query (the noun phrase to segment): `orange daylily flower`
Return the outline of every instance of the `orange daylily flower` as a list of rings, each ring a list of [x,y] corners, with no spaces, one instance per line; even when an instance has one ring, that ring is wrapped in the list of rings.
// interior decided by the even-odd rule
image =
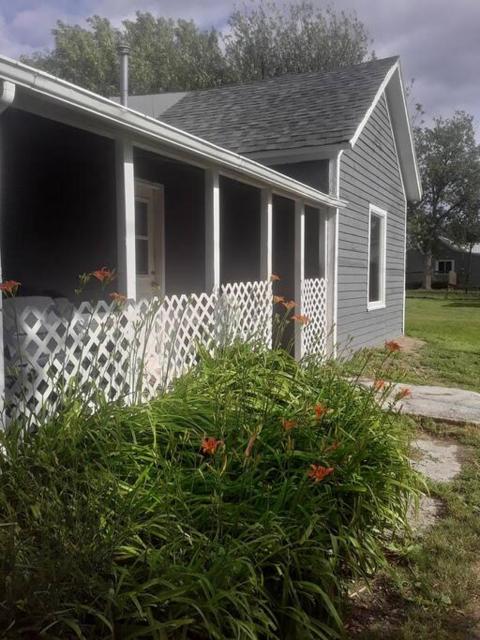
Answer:
[[[202,441],[201,445],[201,449],[202,453],[212,455],[216,453],[217,448],[223,445],[225,441],[217,439],[214,437],[205,437]]]
[[[400,344],[397,342],[393,340],[389,341],[385,341],[385,348],[390,352],[397,352],[401,350]]]
[[[285,302],[285,298],[283,296],[279,296],[275,295],[273,297],[273,302],[276,304],[284,303]]]
[[[273,282],[280,281],[280,277],[277,275],[272,273],[270,277],[271,282]]]
[[[17,281],[13,280],[8,280],[1,283],[0,284],[0,291],[6,294],[6,295],[13,296],[17,293],[18,289],[21,285],[21,283]]]
[[[296,305],[296,303],[292,300],[288,301],[286,301],[282,302],[283,306],[289,311],[295,307]]]
[[[385,386],[385,381],[380,379],[376,379],[375,381],[374,379],[373,386],[374,390],[378,391],[382,390]]]
[[[118,304],[123,304],[127,301],[127,297],[124,295],[117,292],[112,292],[114,293],[110,293],[110,298],[115,302]]]
[[[94,271],[89,274],[94,277],[102,283],[108,283],[112,281],[115,277],[115,271],[109,269],[105,267],[102,268]]]
[[[281,418],[282,425],[284,429],[284,430],[288,431],[292,429],[298,425],[297,421],[293,419],[291,419]]]
[[[298,324],[306,325],[310,323],[310,319],[308,316],[301,314],[297,314],[292,316],[291,320],[300,323]]]
[[[315,414],[317,419],[320,419],[327,413],[328,409],[326,406],[320,403],[317,403],[314,408]]]
[[[410,397],[411,397],[412,393],[410,389],[409,388],[405,388],[396,393],[395,397],[395,401],[398,401],[405,398]]]
[[[311,479],[316,483],[320,482],[327,476],[334,472],[334,467],[325,467],[316,464],[312,464],[310,470],[307,475]]]

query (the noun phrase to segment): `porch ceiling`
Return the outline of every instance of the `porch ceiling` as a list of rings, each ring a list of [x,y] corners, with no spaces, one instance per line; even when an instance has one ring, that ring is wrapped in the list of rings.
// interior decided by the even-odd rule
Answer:
[[[238,175],[238,179],[244,179],[273,190],[293,199],[300,199],[310,204],[341,208],[346,207],[346,202],[315,189],[250,159],[232,152],[152,118],[144,115],[82,88],[11,59],[0,56],[0,79],[8,80],[25,89],[32,95],[41,98],[44,110],[41,115],[55,119],[60,119],[58,107],[62,107],[66,121],[79,115],[88,116],[98,127],[98,133],[112,137],[128,136],[134,144],[148,143],[152,147],[158,148],[159,153],[169,149],[191,158],[206,168],[215,168]],[[78,117],[74,126],[81,127]],[[48,104],[55,108],[48,113]],[[28,109],[28,104],[23,104],[22,108]]]

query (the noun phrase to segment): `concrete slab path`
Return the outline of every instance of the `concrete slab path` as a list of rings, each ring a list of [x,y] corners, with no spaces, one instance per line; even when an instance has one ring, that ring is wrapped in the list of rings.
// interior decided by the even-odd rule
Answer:
[[[405,389],[410,390],[410,395],[397,402],[396,406],[403,413],[416,416],[431,418],[437,421],[443,421],[454,424],[474,424],[480,426],[480,393],[454,388],[435,386],[392,383],[390,395],[391,400],[397,394]],[[368,380],[367,385],[371,386],[374,382]]]

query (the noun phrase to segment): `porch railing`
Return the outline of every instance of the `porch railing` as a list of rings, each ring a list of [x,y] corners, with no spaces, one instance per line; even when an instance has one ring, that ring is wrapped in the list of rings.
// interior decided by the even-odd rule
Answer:
[[[149,400],[196,363],[199,347],[211,351],[215,345],[231,343],[236,338],[246,341],[256,339],[270,347],[272,339],[272,287],[269,281],[228,284],[209,294],[170,296],[163,299],[122,304],[100,301],[95,304],[85,302],[76,307],[65,301],[40,304],[22,302],[22,298],[7,300],[4,307],[5,387],[5,407],[9,419],[20,413],[35,415],[45,410],[53,413],[67,393],[73,391],[86,402],[98,391],[109,400]],[[311,320],[303,329],[303,355],[325,354],[327,338],[327,287],[325,279],[306,279],[302,286],[302,311]]]
[[[34,415],[48,407],[53,412],[67,391],[76,390],[85,401],[97,390],[109,400],[128,399],[149,399],[191,367],[196,361],[199,348],[213,349],[213,345],[231,342],[235,337],[244,340],[259,339],[270,346],[272,333],[271,282],[256,282],[227,284],[211,294],[170,296],[163,299],[122,304],[100,301],[94,304],[85,302],[76,307],[65,302],[44,305],[23,303],[21,298],[8,300],[4,307],[5,382],[5,408],[10,419],[20,412]]]

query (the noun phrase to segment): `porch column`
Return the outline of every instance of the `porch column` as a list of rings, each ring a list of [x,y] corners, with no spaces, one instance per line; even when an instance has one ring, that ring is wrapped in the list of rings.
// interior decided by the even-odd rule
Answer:
[[[129,140],[117,139],[115,144],[116,172],[117,229],[117,254],[118,290],[129,299],[136,299],[136,267],[135,244],[135,198],[134,175],[133,146]]]
[[[260,275],[260,280],[270,280],[272,273],[272,240],[273,218],[272,193],[270,189],[263,188],[261,192],[261,243],[260,254],[261,258]]]
[[[3,319],[3,296],[0,292],[0,427],[5,427],[3,413],[5,405],[5,361]],[[4,112],[13,102],[15,97],[16,87],[14,83],[4,80],[0,80],[0,114]],[[6,161],[3,145],[3,129],[4,125],[3,120],[0,120],[0,194],[2,193],[4,176],[5,173],[4,168]],[[0,282],[3,282],[3,272],[2,257],[0,253]],[[0,211],[0,220],[4,220],[6,213],[5,211]],[[2,230],[0,225],[0,238]]]
[[[219,175],[218,170],[214,169],[208,169],[205,173],[205,206],[206,246],[205,263],[206,271],[205,275],[206,291],[209,293],[220,286],[220,198]]]
[[[302,288],[304,277],[305,249],[305,207],[303,201],[296,200],[295,203],[295,238],[294,236],[295,248],[294,278],[295,302],[297,303],[296,314],[303,314]],[[295,323],[295,357],[299,360],[303,355],[303,326],[299,323]]]
[[[327,211],[326,220],[326,252],[325,275],[327,286],[327,330],[328,334],[327,345],[327,356],[336,356],[337,342],[337,289],[338,233],[338,228],[339,210],[331,208]]]

